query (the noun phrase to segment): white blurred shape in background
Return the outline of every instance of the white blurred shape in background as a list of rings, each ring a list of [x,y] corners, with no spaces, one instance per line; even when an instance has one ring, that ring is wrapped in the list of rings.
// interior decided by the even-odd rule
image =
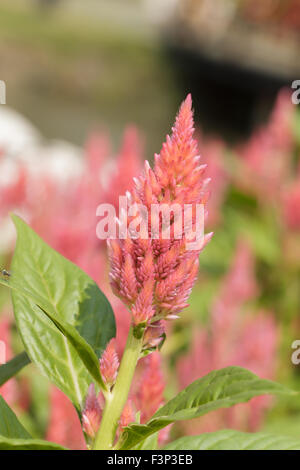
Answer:
[[[147,16],[150,21],[157,23],[161,23],[165,22],[171,18],[174,14],[176,10],[177,6],[179,2],[178,0],[143,0],[145,11]]]
[[[33,178],[39,178],[39,176],[46,175],[49,180],[55,181],[57,189],[66,187],[80,178],[83,170],[83,153],[82,149],[68,142],[56,140],[54,141],[46,141],[29,121],[19,114],[6,106],[0,107],[0,200],[1,198],[1,191],[5,191],[5,187],[13,184],[17,179],[19,174],[20,164],[27,170],[29,175]],[[14,241],[15,235],[15,231],[10,217],[0,218],[0,253],[7,251]],[[16,208],[13,211],[27,220],[27,215]],[[30,192],[30,187],[25,189]]]

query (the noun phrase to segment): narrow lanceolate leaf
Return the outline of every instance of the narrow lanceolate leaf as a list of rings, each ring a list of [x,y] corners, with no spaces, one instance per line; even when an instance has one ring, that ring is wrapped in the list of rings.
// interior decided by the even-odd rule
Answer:
[[[129,449],[136,445],[152,434],[158,431],[172,422],[196,418],[216,409],[229,407],[238,403],[245,402],[258,395],[271,394],[295,394],[279,384],[266,380],[261,379],[251,372],[239,367],[229,367],[219,370],[213,371],[204,377],[197,380],[190,385],[157,411],[149,422],[144,425],[133,424],[124,429],[118,448],[125,449]]]
[[[0,437],[3,438],[13,439],[15,438],[26,439],[30,439],[31,437],[24,427],[19,421],[15,414],[10,408],[0,394]]]
[[[167,445],[163,450],[300,450],[300,439],[293,438],[288,436],[283,436],[261,432],[255,433],[246,433],[233,430],[223,430],[215,432],[202,434],[198,436],[191,436],[183,437]]]
[[[20,218],[13,216],[18,236],[11,269],[12,274],[9,280],[0,282],[11,287],[16,322],[27,352],[31,360],[37,364],[41,371],[65,393],[79,410],[83,402],[91,381],[102,382],[98,360],[107,343],[115,334],[115,322],[113,312],[109,303],[94,281],[76,266],[57,253],[38,237]]]
[[[0,450],[69,450],[63,447],[58,444],[42,440],[36,439],[17,439],[7,438],[0,436]]]
[[[31,362],[26,352],[24,352],[19,354],[12,359],[6,363],[0,366],[0,386],[16,375],[19,371]]]
[[[41,307],[37,306],[53,323],[57,328],[68,340],[70,344],[71,344],[93,378],[103,389],[105,388],[104,383],[102,379],[99,366],[99,362],[96,355],[94,351],[91,347],[80,335],[77,331],[75,327],[65,322],[60,318],[56,315],[45,310]]]

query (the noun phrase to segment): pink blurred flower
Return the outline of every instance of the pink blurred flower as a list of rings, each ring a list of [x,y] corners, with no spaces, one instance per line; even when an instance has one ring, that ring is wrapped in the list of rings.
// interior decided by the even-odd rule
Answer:
[[[120,419],[119,428],[119,433],[123,431],[124,428],[134,422],[135,418],[135,413],[133,405],[132,400],[129,399],[125,405]]]
[[[88,393],[82,413],[82,422],[83,430],[89,437],[94,438],[96,435],[100,425],[102,415],[102,411],[97,397],[95,392],[95,388],[94,384],[91,384]]]
[[[193,340],[189,352],[179,360],[177,366],[179,381],[182,388],[186,386],[191,382],[213,370],[229,366],[239,366],[244,367],[265,378],[273,379],[276,368],[276,355],[279,337],[277,326],[272,315],[267,312],[259,312],[251,315],[245,312],[246,302],[254,297],[257,292],[254,274],[254,265],[250,249],[245,243],[240,243],[231,268],[225,278],[219,294],[212,307],[212,314],[210,327],[205,329],[197,329],[193,334]],[[262,424],[265,410],[270,404],[270,398],[265,396],[256,398],[248,403],[239,405],[229,409],[220,410],[198,420],[191,425],[188,423],[184,424],[184,429],[190,434],[196,434],[229,427],[254,431]]]
[[[141,146],[137,131],[132,127],[126,131],[120,153],[112,158],[108,138],[103,134],[93,134],[86,145],[85,158],[81,177],[73,180],[68,186],[60,185],[47,174],[39,174],[37,178],[34,173],[26,171],[22,163],[15,163],[15,175],[11,182],[0,186],[1,207],[0,212],[0,223],[6,218],[10,210],[16,210],[22,214],[43,239],[62,254],[78,265],[100,283],[104,290],[108,291],[105,280],[107,262],[105,245],[96,236],[96,208],[102,202],[117,203],[117,188],[123,190],[131,184],[133,176],[139,172],[141,167]],[[56,389],[51,389],[50,412],[50,420],[48,434],[49,439],[72,448],[81,448],[85,446],[78,418],[67,398]],[[129,325],[129,316],[124,315],[124,308],[118,300],[110,294],[116,307],[118,326],[118,349],[122,349],[125,342]],[[11,404],[17,400],[16,382],[11,380],[1,388],[1,392]],[[8,336],[8,324],[4,323],[2,335]],[[25,389],[22,385],[22,396],[25,395]],[[117,313],[122,310],[122,315]]]
[[[295,109],[292,103],[289,90],[283,90],[278,96],[270,121],[267,125],[257,130],[246,144],[237,149],[237,152],[240,157],[239,166],[235,180],[236,184],[257,196],[262,203],[278,202],[282,182],[287,178],[289,171],[291,154],[293,142],[292,127],[292,121]]]
[[[141,410],[141,422],[143,423],[147,422],[156,411],[163,403],[164,399],[163,395],[165,387],[165,384],[161,368],[161,358],[159,352],[154,352],[146,358],[145,361],[144,369],[140,378],[136,393],[136,397],[135,402],[138,410]]]
[[[142,159],[143,151],[142,141],[135,126],[128,126],[125,131],[122,144],[115,164],[112,169],[110,179],[103,183],[103,192],[102,201],[112,204],[117,208],[118,206],[118,196],[124,194],[128,189],[131,190],[133,178],[141,171],[143,158]]]
[[[136,389],[134,396],[134,399],[137,409],[141,411],[141,423],[146,423],[152,416],[164,403],[165,380],[164,379],[162,369],[162,361],[160,353],[156,351],[145,358],[141,375],[137,382]],[[169,438],[170,426],[159,432],[159,443],[162,444],[166,442]]]
[[[75,409],[70,401],[60,390],[53,386],[51,386],[50,395],[50,418],[47,432],[46,439],[67,447],[74,450],[82,450],[86,449],[86,446],[79,419]]]
[[[296,232],[300,232],[300,164],[297,173],[295,179],[284,187],[282,193],[283,216],[287,229]]]
[[[219,139],[206,139],[202,138],[201,145],[203,157],[203,162],[207,164],[207,171],[206,169],[207,176],[211,178],[210,189],[210,197],[207,204],[208,208],[208,214],[206,223],[208,227],[213,227],[222,222],[222,216],[221,209],[225,196],[228,185],[230,181],[230,176],[228,171],[226,168],[225,151],[226,151],[224,142]]]
[[[26,170],[21,164],[19,170],[14,179],[10,181],[0,188],[1,199],[0,216],[6,215],[9,211],[18,207],[23,206],[27,198],[27,190],[28,176]],[[0,219],[1,222],[1,216]]]
[[[159,352],[154,352],[139,363],[138,378],[133,385],[130,397],[127,402],[123,410],[118,427],[117,436],[124,430],[122,429],[135,421],[136,412],[140,411],[140,417],[141,423],[146,423],[157,410],[164,402],[164,395],[165,383],[163,377],[161,363],[161,358]],[[94,386],[91,386],[88,393],[83,411],[83,429],[90,437],[94,437],[101,423],[102,411],[104,402],[102,392],[96,398]],[[102,377],[112,385],[116,377],[116,372],[119,364],[117,358],[114,346],[115,340],[112,340],[107,347],[100,361]],[[168,438],[169,432],[169,428],[160,433],[159,438],[160,443],[165,442]]]
[[[9,318],[4,315],[0,320],[0,341],[4,342],[5,348],[5,361],[7,362],[13,357],[11,346],[11,337],[10,332],[11,326],[11,322]],[[7,402],[11,406],[15,405],[18,401],[19,396],[18,389],[18,385],[16,380],[17,379],[13,378],[0,387],[0,394]]]

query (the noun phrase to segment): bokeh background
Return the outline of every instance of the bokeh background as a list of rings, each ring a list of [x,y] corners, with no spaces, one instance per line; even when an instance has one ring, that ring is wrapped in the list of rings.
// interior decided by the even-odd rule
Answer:
[[[292,82],[300,78],[300,0],[137,0],[2,0],[0,6],[0,79],[6,82],[6,104],[0,107],[0,266],[8,269],[14,245],[14,231],[8,215],[10,211],[22,215],[48,243],[88,272],[108,295],[115,309],[118,325],[117,348],[122,353],[129,323],[128,313],[110,292],[108,284],[108,267],[105,245],[95,238],[96,208],[101,201],[117,204],[119,194],[124,194],[146,157],[151,161],[171,127],[177,108],[188,92],[192,92],[201,157],[208,164],[207,175],[212,178],[207,231],[214,230],[214,237],[201,256],[199,280],[192,294],[190,306],[176,323],[167,326],[168,338],[160,355],[154,354],[142,362],[131,398],[133,410],[143,409],[142,420],[147,420],[160,404],[190,382],[213,369],[231,365],[241,365],[266,378],[275,379],[300,391],[300,366],[292,363],[292,343],[300,337],[300,106],[292,103]],[[69,401],[30,365],[0,389],[1,393],[33,434],[76,448],[85,448],[78,419]],[[277,401],[262,396],[230,410],[222,410],[188,424],[176,425],[161,436],[162,442],[171,437],[231,427],[250,431],[265,429],[300,437],[300,401],[298,397]],[[0,289],[0,340],[6,342],[8,359],[22,350],[7,291]]]

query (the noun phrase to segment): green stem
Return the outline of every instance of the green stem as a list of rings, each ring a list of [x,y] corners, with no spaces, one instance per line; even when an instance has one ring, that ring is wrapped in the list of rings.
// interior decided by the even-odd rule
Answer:
[[[143,334],[140,338],[136,338],[133,334],[133,328],[131,328],[129,332],[125,349],[122,359],[117,378],[116,383],[111,394],[107,395],[105,407],[100,428],[94,442],[93,450],[108,450],[112,449],[119,420],[127,400],[136,366],[142,348]]]

